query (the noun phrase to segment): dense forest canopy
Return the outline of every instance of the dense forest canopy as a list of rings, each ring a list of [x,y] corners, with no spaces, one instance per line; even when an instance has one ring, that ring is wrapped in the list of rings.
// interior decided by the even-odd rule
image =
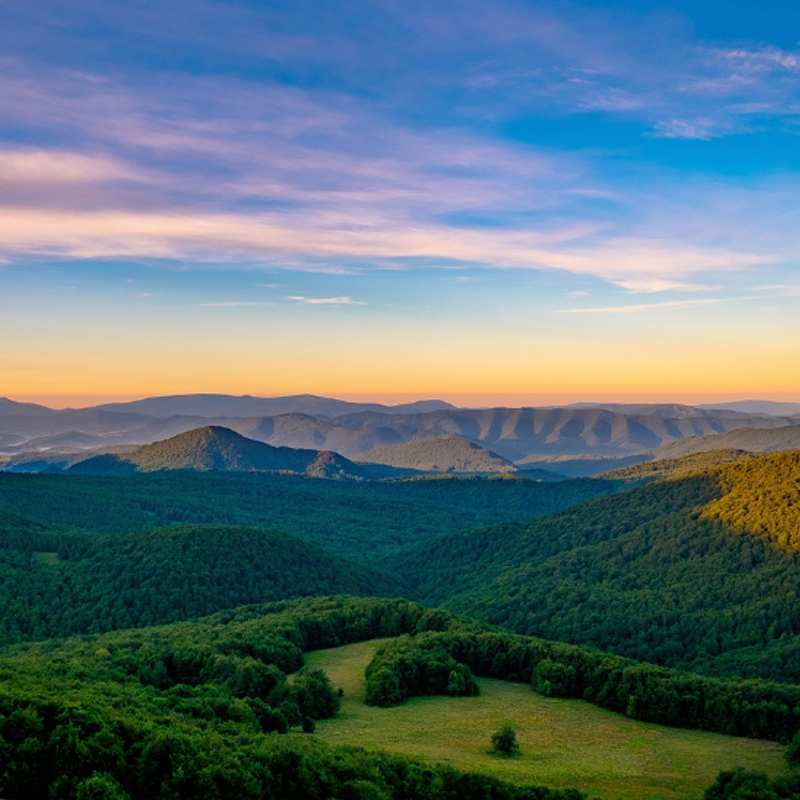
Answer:
[[[791,452],[755,458],[723,454],[639,468],[608,479],[544,483],[505,476],[346,482],[275,474],[183,471],[114,477],[0,474],[0,644],[7,643],[0,659],[0,791],[11,800],[24,798],[343,797],[424,797],[567,798],[569,793],[513,787],[391,757],[332,751],[311,739],[279,737],[282,730],[313,730],[315,720],[337,712],[336,688],[321,674],[301,671],[303,650],[382,636],[392,637],[367,670],[368,700],[384,706],[421,694],[471,695],[482,676],[524,682],[547,696],[579,697],[635,719],[789,742],[800,729],[800,603],[799,598],[800,454]],[[792,780],[772,782],[761,774],[737,773],[721,777],[709,797],[727,798],[758,785],[766,797],[795,798]],[[473,616],[471,620],[404,601],[351,596],[408,597]],[[318,600],[235,607],[314,595]]]

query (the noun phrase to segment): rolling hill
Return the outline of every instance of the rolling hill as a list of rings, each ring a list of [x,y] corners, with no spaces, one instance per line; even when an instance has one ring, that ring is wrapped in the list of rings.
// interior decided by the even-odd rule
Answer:
[[[741,428],[721,434],[698,437],[692,437],[661,447],[654,454],[660,458],[679,458],[683,456],[702,453],[712,450],[735,449],[757,453],[764,453],[791,450],[800,448],[800,427],[793,425],[768,429],[750,428]]]
[[[627,798],[693,798],[719,767],[742,762],[768,771],[784,787],[779,746],[755,739],[787,743],[800,723],[798,686],[717,681],[645,665],[581,648],[491,630],[473,621],[397,599],[329,597],[234,608],[194,621],[7,647],[3,649],[0,735],[3,746],[3,794],[17,800],[212,798],[216,800],[266,800],[339,797],[348,800],[584,800],[575,786]],[[483,746],[506,710],[521,724],[522,753],[516,765],[472,750]],[[340,686],[346,694],[339,734],[312,736],[315,721],[339,716]],[[365,670],[359,647],[328,653],[318,651],[378,638]],[[689,736],[644,721],[719,732]],[[387,702],[373,703],[375,690],[384,686],[402,691]],[[773,798],[779,795],[752,792],[706,797]],[[489,771],[524,785],[514,786],[482,773],[484,764]],[[372,707],[355,709],[351,702],[360,693]],[[466,692],[451,680],[459,675],[475,689]],[[528,729],[549,751],[528,743]],[[426,732],[425,748],[419,745],[420,725]],[[598,708],[572,698],[578,692]],[[750,741],[732,739],[729,734],[750,736]],[[319,670],[320,655],[331,676]],[[374,740],[396,752],[375,749]],[[770,788],[765,774],[757,787]],[[535,720],[524,710],[536,706]],[[565,736],[571,738],[565,763]],[[698,786],[694,766],[704,778]],[[352,671],[362,676],[354,687]],[[406,744],[397,749],[399,732]]]
[[[319,480],[283,473],[171,471],[167,470],[116,476],[105,475],[0,473],[0,547],[2,540],[4,511],[16,518],[26,518],[45,531],[78,531],[88,533],[124,533],[178,524],[222,524],[273,528],[303,538],[343,557],[369,563],[405,545],[446,532],[521,519],[529,520],[561,510],[580,501],[617,491],[625,485],[618,481],[580,480],[551,483],[512,478],[444,477],[379,481],[353,481]]]
[[[684,476],[725,465],[749,460],[757,457],[756,454],[743,450],[731,449],[710,450],[671,459],[659,459],[633,465],[603,473],[600,477],[613,480],[642,481],[660,480]]]
[[[13,549],[0,550],[0,574],[2,578],[4,611],[0,626],[0,641],[6,642],[144,626],[198,617],[237,605],[306,596],[336,594],[395,596],[402,593],[402,582],[386,574],[342,559],[295,537],[265,529],[239,526],[189,525],[112,535],[73,535],[54,539],[52,552],[33,550],[22,541]]]
[[[509,461],[467,440],[456,437],[442,439],[426,440],[399,445],[387,445],[363,453],[355,459],[359,462],[385,465],[428,472],[461,473],[497,473],[514,472],[518,469]]]
[[[101,475],[170,470],[283,472],[323,478],[359,478],[365,476],[365,470],[335,453],[323,451],[276,447],[249,439],[229,429],[217,426],[206,426],[151,444],[145,445],[126,454],[107,454],[90,457],[67,468],[70,473]]]
[[[724,676],[761,677],[800,683],[800,452],[774,454],[634,489],[577,506],[529,524],[510,524],[429,540],[385,562],[384,566],[414,580],[413,597],[533,635],[591,645],[639,659]]]

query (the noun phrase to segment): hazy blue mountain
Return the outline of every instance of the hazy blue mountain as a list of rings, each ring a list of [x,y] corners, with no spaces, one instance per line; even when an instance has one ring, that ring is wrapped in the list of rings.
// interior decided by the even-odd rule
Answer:
[[[102,435],[134,429],[152,421],[152,418],[136,413],[117,413],[96,408],[55,410],[42,407],[34,411],[10,407],[0,410],[0,430],[5,434],[14,434],[23,439],[30,439],[70,432],[77,432]]]
[[[241,418],[246,417],[271,416],[296,413],[333,417],[356,412],[367,411],[398,413],[414,413],[451,408],[451,404],[438,400],[425,400],[397,406],[389,406],[373,403],[357,403],[307,394],[291,396],[266,398],[251,396],[235,396],[220,394],[192,394],[147,398],[131,402],[104,404],[98,407],[104,410],[134,412],[160,418],[179,415],[188,416]]]
[[[255,440],[275,446],[334,451],[350,459],[377,448],[427,440],[463,438],[513,463],[565,471],[561,466],[543,463],[554,459],[647,458],[651,452],[686,438],[725,433],[738,428],[769,428],[800,424],[800,418],[700,409],[676,405],[626,405],[613,410],[593,405],[586,408],[516,408],[458,409],[437,401],[374,410],[365,405],[311,396],[288,398],[239,398],[221,395],[189,395],[173,398],[156,398],[95,408],[55,410],[5,401],[0,413],[0,453],[8,455],[51,450],[107,449],[122,445],[143,445],[207,425],[223,426]],[[572,474],[592,475],[613,468],[614,464],[576,465]],[[252,413],[261,408],[294,407],[291,413]],[[444,407],[424,411],[432,405]]]
[[[360,462],[386,465],[429,472],[464,473],[496,473],[513,472],[517,469],[511,462],[472,442],[458,437],[418,441],[404,444],[379,447],[362,454],[356,459]]]
[[[719,417],[721,412],[728,411],[736,413],[749,413],[744,409],[715,408],[672,403],[645,403],[581,402],[568,405],[563,408],[588,410],[592,409],[601,409],[621,414],[655,416],[667,418],[681,418],[702,416]]]
[[[0,449],[11,448],[17,445],[22,441],[18,435],[12,434],[0,433]]]
[[[800,402],[782,402],[762,400],[745,400],[714,404],[701,404],[698,408],[713,410],[728,410],[751,414],[764,414],[777,416],[796,415],[800,414]]]
[[[70,452],[102,447],[107,441],[102,435],[86,433],[81,431],[66,431],[18,442],[15,446],[6,448],[6,452],[24,452],[28,453],[41,451]]]
[[[645,453],[686,437],[721,433],[740,427],[775,427],[795,422],[790,418],[751,416],[726,412],[715,415],[709,412],[699,412],[694,416],[667,417],[654,415],[621,414],[601,409],[529,408],[517,409],[495,408],[491,409],[455,409],[416,414],[396,414],[368,412],[347,415],[336,419],[310,422],[294,417],[290,420],[248,421],[248,435],[275,444],[331,449],[351,458],[383,445],[404,444],[412,441],[458,437],[470,440],[510,461],[519,462],[530,456],[617,457]]]
[[[13,415],[20,416],[30,414],[45,414],[53,411],[44,405],[14,401],[7,398],[0,398],[0,415]]]
[[[660,458],[676,458],[714,450],[741,450],[750,452],[761,453],[800,449],[800,426],[793,425],[767,429],[743,428],[716,435],[690,438],[672,443],[657,450],[656,455]]]

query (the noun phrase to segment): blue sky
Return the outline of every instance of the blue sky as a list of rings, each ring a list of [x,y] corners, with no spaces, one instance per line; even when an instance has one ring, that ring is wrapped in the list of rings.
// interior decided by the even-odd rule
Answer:
[[[700,399],[754,396],[800,399],[800,91],[800,7],[794,2],[442,2],[222,2],[183,0],[122,4],[83,0],[0,2],[0,311],[7,337],[0,355],[0,395],[54,401],[192,391],[520,398],[520,402],[621,397]]]

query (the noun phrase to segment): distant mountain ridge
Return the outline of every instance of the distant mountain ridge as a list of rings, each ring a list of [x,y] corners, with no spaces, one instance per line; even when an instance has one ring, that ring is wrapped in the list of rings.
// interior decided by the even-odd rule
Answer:
[[[700,404],[698,408],[709,410],[727,410],[750,414],[754,413],[781,416],[792,415],[796,415],[800,414],[800,402],[788,402],[757,400],[745,400],[743,401],[734,401],[725,403],[711,404]]]
[[[405,444],[411,441],[457,437],[469,440],[510,461],[518,462],[530,455],[563,456],[598,455],[612,457],[649,452],[661,446],[687,437],[721,433],[748,425],[765,428],[796,424],[798,420],[774,417],[751,417],[733,412],[699,412],[693,416],[668,417],[642,414],[623,414],[601,409],[494,408],[445,410],[414,414],[397,414],[366,412],[330,419],[294,416],[231,421],[230,427],[252,437],[275,444],[327,448],[351,458],[384,445]]]
[[[206,394],[155,398],[91,408],[55,410],[31,404],[0,400],[0,455],[9,461],[74,463],[78,451],[108,452],[120,446],[144,445],[208,425],[221,426],[272,446],[334,451],[351,460],[376,449],[430,440],[463,439],[519,467],[532,466],[560,471],[560,466],[547,462],[568,458],[576,461],[569,474],[592,475],[623,464],[608,459],[647,460],[663,448],[693,437],[725,434],[740,428],[762,429],[800,427],[800,417],[706,409],[674,404],[578,404],[572,407],[463,409],[434,399],[394,407],[356,403],[308,395],[279,398],[238,397]],[[712,446],[739,448],[738,444],[721,443]],[[393,458],[392,451],[379,451],[386,459]]]
[[[765,453],[796,449],[800,449],[800,426],[793,425],[767,429],[749,428],[741,428],[725,433],[700,437],[692,437],[669,444],[656,451],[656,456],[660,458],[676,458],[715,450],[736,449],[756,453]]]
[[[220,394],[191,394],[146,398],[141,400],[104,404],[97,407],[103,410],[118,412],[133,412],[160,418],[176,416],[215,417],[263,417],[294,413],[310,414],[317,416],[334,417],[366,411],[381,413],[413,413],[456,408],[450,404],[440,400],[423,400],[391,406],[377,403],[363,403],[340,400],[307,394],[282,397],[265,398],[247,395],[235,396]]]

